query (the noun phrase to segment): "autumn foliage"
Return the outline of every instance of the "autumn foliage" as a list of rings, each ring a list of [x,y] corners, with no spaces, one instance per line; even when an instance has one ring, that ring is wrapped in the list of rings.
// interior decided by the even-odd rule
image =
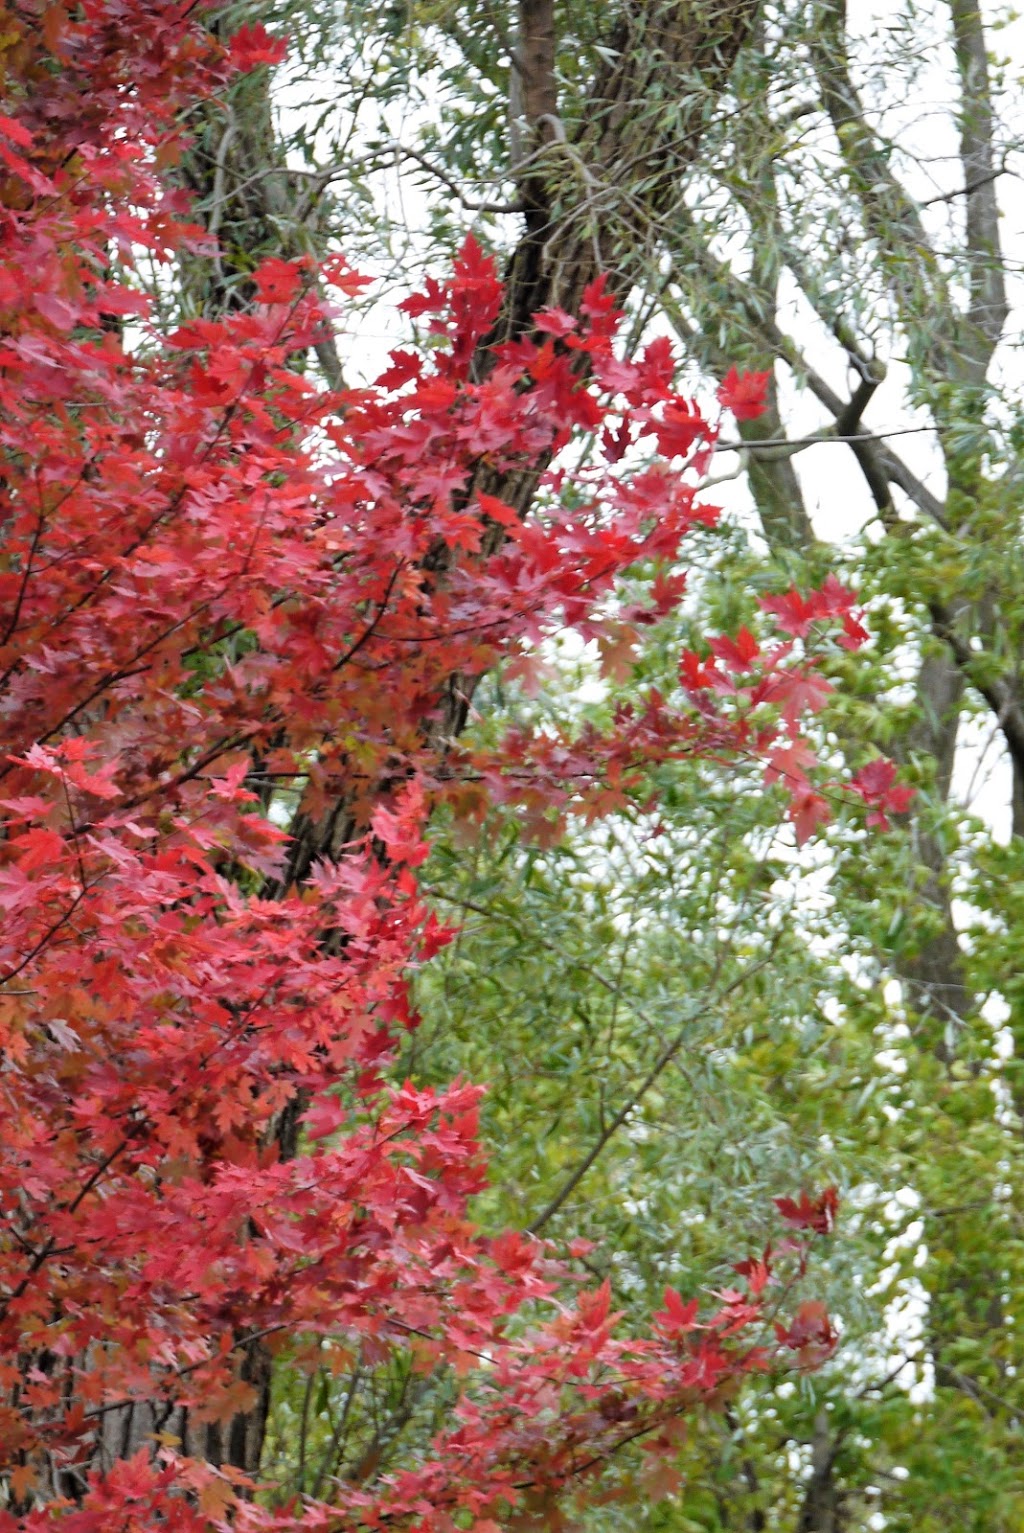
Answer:
[[[468,240],[448,281],[431,280],[405,308],[435,339],[398,354],[375,386],[332,395],[295,365],[330,320],[302,263],[266,262],[247,312],[161,329],[136,267],[205,243],[168,180],[194,99],[217,96],[234,69],[275,62],[280,45],[251,27],[227,53],[209,41],[188,5],[95,0],[70,8],[24,2],[3,7],[2,252],[0,267],[0,815],[0,1112],[0,1459],[5,1529],[452,1527],[491,1527],[514,1507],[542,1509],[629,1440],[669,1453],[676,1419],[752,1370],[821,1357],[832,1339],[823,1312],[783,1319],[777,1255],[738,1264],[740,1286],[701,1306],[670,1293],[646,1338],[621,1338],[607,1288],[586,1292],[541,1241],[475,1229],[469,1205],[484,1181],[475,1087],[459,1081],[440,1094],[390,1078],[396,1041],[413,1026],[408,975],[447,939],[417,886],[428,810],[443,796],[463,816],[511,799],[551,834],[565,814],[607,812],[652,759],[759,757],[790,792],[802,836],[827,813],[798,721],[828,690],[803,639],[836,623],[852,645],[864,634],[841,587],[769,603],[783,633],[768,643],[743,633],[681,657],[679,693],[620,708],[610,731],[512,736],[488,752],[446,737],[437,724],[450,691],[502,662],[524,666],[543,635],[565,625],[587,638],[621,638],[673,609],[683,588],[673,566],[688,530],[714,516],[694,495],[715,429],[673,386],[673,356],[660,342],[630,362],[615,351],[616,306],[596,283],[576,316],[547,313],[478,380],[473,361],[503,302],[493,263]],[[268,1511],[237,1464],[196,1450],[203,1426],[256,1408],[241,1360],[255,1340],[272,1351],[311,1337],[338,1362],[412,1345],[425,1371],[447,1364],[464,1381],[447,1431],[427,1456],[390,1481],[334,1487],[330,1503]],[[563,469],[547,474],[539,514],[524,524],[479,478],[553,457],[575,431],[598,432],[605,454],[561,496]],[[291,841],[271,808],[284,802],[338,831],[307,875],[289,876]],[[111,1428],[139,1400],[169,1424],[122,1460]],[[618,575],[641,562],[661,570],[634,611],[610,600]],[[729,377],[720,397],[747,415],[760,397],[757,379]],[[897,791],[881,768],[860,783],[876,815]],[[825,1203],[783,1209],[806,1233],[823,1229]],[[340,260],[320,274],[340,305],[355,280]],[[803,1247],[782,1241],[782,1273],[801,1266]],[[662,455],[630,469],[638,442]]]

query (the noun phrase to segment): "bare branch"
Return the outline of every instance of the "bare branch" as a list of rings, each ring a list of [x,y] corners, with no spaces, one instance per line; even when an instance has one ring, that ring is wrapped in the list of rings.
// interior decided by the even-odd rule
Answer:
[[[459,201],[467,210],[485,212],[493,214],[513,214],[525,212],[527,204],[520,198],[514,201],[496,202],[467,198],[458,182],[444,170],[414,148],[393,141],[389,146],[396,158],[405,158],[415,161],[431,175],[441,182]]]

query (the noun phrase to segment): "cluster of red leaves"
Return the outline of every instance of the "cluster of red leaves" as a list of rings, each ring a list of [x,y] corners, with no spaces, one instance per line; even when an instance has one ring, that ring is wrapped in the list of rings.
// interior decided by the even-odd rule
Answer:
[[[477,1088],[457,1083],[443,1093],[385,1084],[396,1032],[411,1024],[405,987],[410,967],[444,940],[416,887],[427,808],[458,767],[430,731],[453,674],[474,676],[563,623],[600,638],[615,578],[642,558],[672,561],[687,530],[709,516],[679,471],[618,472],[626,446],[644,433],[697,468],[713,431],[672,387],[672,356],[658,343],[633,363],[614,355],[615,308],[596,283],[577,318],[551,311],[477,383],[470,362],[502,303],[493,265],[468,241],[451,276],[408,304],[442,340],[429,354],[399,352],[377,386],[332,396],[289,366],[326,323],[301,263],[267,262],[249,312],[160,334],[132,268],[141,250],[162,261],[197,236],[159,174],[174,157],[180,108],[223,84],[232,64],[189,19],[190,4],[89,0],[73,10],[26,1],[7,7],[0,47],[12,105],[0,128],[4,172],[0,277],[0,702],[5,748],[0,764],[0,1113],[0,1468],[9,1498],[0,1529],[286,1528],[486,1526],[508,1506],[543,1503],[633,1437],[662,1433],[684,1409],[806,1339],[769,1335],[770,1262],[705,1316],[673,1299],[648,1339],[619,1339],[605,1290],[556,1303],[559,1272],[540,1243],[515,1234],[485,1239],[468,1218],[485,1173],[476,1137]],[[238,1477],[183,1456],[166,1440],[124,1462],[106,1462],[104,1423],[133,1399],[187,1406],[194,1419],[226,1419],[252,1402],[236,1363],[249,1338],[341,1337],[354,1353],[419,1341],[425,1366],[483,1360],[431,1455],[388,1483],[276,1515],[241,1501]],[[776,748],[777,726],[755,717],[764,702],[792,728],[811,695],[813,666],[740,637],[713,645],[714,663],[682,662],[692,708],[653,697],[602,739],[513,741],[495,762],[473,764],[477,789],[604,809],[628,772],[653,754],[747,755]],[[525,526],[495,497],[472,496],[476,472],[545,461],[576,429],[603,431],[608,461],[566,511],[551,477],[546,515]],[[267,812],[271,793],[288,789],[314,818],[343,801],[356,831],[301,887],[283,877],[288,840]],[[305,1146],[284,1161],[274,1129],[297,1098],[305,1105]],[[233,47],[234,61],[251,68],[280,56],[274,40],[250,28]],[[759,661],[746,708],[724,714],[711,698]],[[664,575],[641,622],[671,608],[681,585]],[[481,557],[483,528],[497,521],[509,536],[494,557]],[[548,1309],[527,1331],[511,1321],[528,1304]],[[350,292],[356,280],[341,263],[326,275]],[[587,386],[572,363],[587,354]]]

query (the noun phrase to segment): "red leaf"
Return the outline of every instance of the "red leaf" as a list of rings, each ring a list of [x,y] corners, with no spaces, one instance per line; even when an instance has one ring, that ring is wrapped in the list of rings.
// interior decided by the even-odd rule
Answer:
[[[817,762],[815,754],[803,739],[787,741],[772,747],[768,754],[764,774],[766,786],[780,780],[790,788],[801,787],[807,783],[807,775]]]
[[[717,400],[739,420],[752,419],[762,414],[766,406],[767,393],[771,376],[771,371],[738,373],[736,368],[732,366],[717,391]]]
[[[791,797],[788,810],[789,817],[794,826],[797,845],[802,846],[812,837],[819,825],[827,823],[831,817],[829,805],[822,796],[809,789],[798,790]]]
[[[834,1350],[837,1338],[829,1319],[826,1307],[821,1301],[807,1301],[799,1306],[789,1328],[776,1323],[776,1334],[783,1344],[802,1353],[812,1353],[814,1362],[821,1362]]]
[[[831,1233],[834,1228],[839,1201],[837,1188],[830,1186],[814,1199],[805,1191],[801,1192],[799,1202],[785,1196],[774,1200],[776,1206],[786,1221],[800,1228],[806,1228],[820,1234]]]
[[[13,142],[24,148],[31,147],[33,141],[31,133],[27,130],[23,124],[7,115],[0,114],[0,131]]]
[[[328,285],[350,297],[356,296],[367,287],[372,285],[375,279],[357,272],[353,270],[343,256],[336,255],[325,258],[320,264],[320,272]]]
[[[580,313],[591,320],[592,328],[600,324],[617,321],[621,316],[621,312],[616,306],[614,295],[607,291],[608,278],[607,273],[602,273],[585,286],[580,306]]]
[[[765,610],[774,614],[780,629],[797,637],[802,638],[806,636],[816,618],[821,616],[820,608],[811,600],[806,600],[794,589],[781,596],[761,599],[759,605]]]
[[[533,315],[533,326],[538,330],[558,337],[562,337],[575,331],[577,327],[577,321],[570,315],[558,307],[551,307],[539,311]]]
[[[300,262],[269,258],[261,263],[252,276],[259,301],[271,304],[286,304],[292,302],[301,290],[305,266]]]
[[[760,655],[758,642],[744,625],[739,631],[734,641],[726,636],[708,640],[709,647],[714,655],[733,671],[742,672],[749,670],[753,661]]]
[[[43,317],[58,330],[64,332],[70,331],[79,320],[74,308],[65,300],[53,293],[39,292],[33,296],[34,306]]]
[[[912,786],[896,783],[897,768],[894,763],[881,756],[863,766],[850,780],[849,787],[863,799],[871,811],[867,817],[867,826],[889,830],[888,813],[901,813],[906,811],[913,799],[916,791]]]
[[[303,1119],[308,1137],[312,1140],[319,1140],[337,1132],[348,1120],[348,1114],[343,1105],[335,1096],[320,1096],[306,1112]]]
[[[288,40],[271,35],[264,25],[258,23],[243,26],[229,39],[228,52],[231,63],[241,72],[248,72],[261,65],[275,65],[281,63],[287,55]]]
[[[665,404],[660,422],[656,422],[653,428],[658,441],[659,450],[668,457],[688,455],[693,444],[708,435],[709,428],[694,404],[685,400],[679,399]]]
[[[698,1322],[699,1304],[698,1300],[684,1301],[677,1291],[666,1287],[664,1294],[665,1310],[657,1313],[655,1318],[661,1329],[671,1335],[680,1335],[687,1334],[699,1328]]]
[[[517,529],[521,524],[522,519],[515,510],[496,497],[478,490],[476,497],[481,509],[488,518],[500,525],[510,529]]]

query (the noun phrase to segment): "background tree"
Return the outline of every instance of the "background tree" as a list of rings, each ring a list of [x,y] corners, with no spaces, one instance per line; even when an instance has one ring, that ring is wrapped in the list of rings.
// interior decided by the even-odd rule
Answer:
[[[874,740],[901,754],[920,790],[902,847],[837,843],[822,909],[800,920],[819,940],[790,971],[805,1000],[781,1011],[770,1043],[731,1042],[752,1106],[765,1089],[787,1132],[810,1111],[806,1151],[840,1159],[864,1206],[855,1242],[860,1268],[844,1302],[848,1350],[832,1389],[786,1405],[767,1402],[707,1456],[712,1505],[685,1509],[702,1527],[787,1519],[807,1528],[860,1528],[882,1514],[893,1527],[1015,1527],[1021,1517],[1014,1448],[1019,1421],[1017,1342],[1009,1296],[1019,1284],[1019,1129],[1016,890],[1020,826],[1018,394],[1007,314],[1015,273],[998,201],[1017,160],[1012,71],[991,52],[1001,35],[973,3],[887,8],[876,26],[829,0],[743,11],[748,30],[732,78],[656,74],[670,52],[637,22],[642,8],[522,7],[516,25],[481,6],[401,6],[380,17],[347,10],[330,67],[351,77],[364,59],[359,175],[335,166],[334,238],[385,263],[397,248],[442,248],[469,215],[519,262],[517,217],[556,273],[564,252],[583,248],[632,290],[635,333],[668,322],[704,371],[775,364],[769,413],[738,425],[751,502],[714,546],[690,615],[740,620],[760,582],[840,566],[852,572],[870,602],[876,665],[849,682],[830,721],[832,747],[853,759]],[[387,202],[371,172],[388,159],[428,195],[424,220],[411,230],[366,216]],[[1014,778],[1011,839],[967,814],[962,796],[972,780],[1000,784],[999,757]],[[914,1366],[899,1371],[896,1340],[870,1362],[884,1307],[912,1303],[926,1316]],[[695,112],[704,125],[699,162],[688,169],[664,149]],[[616,71],[636,82],[618,119],[595,84]],[[618,156],[602,148],[601,132],[627,116],[631,135]],[[546,908],[572,908],[576,879],[562,877]],[[581,1089],[570,1048],[565,1089]],[[661,1163],[641,1194],[657,1198]],[[442,109],[423,112],[428,90]]]

